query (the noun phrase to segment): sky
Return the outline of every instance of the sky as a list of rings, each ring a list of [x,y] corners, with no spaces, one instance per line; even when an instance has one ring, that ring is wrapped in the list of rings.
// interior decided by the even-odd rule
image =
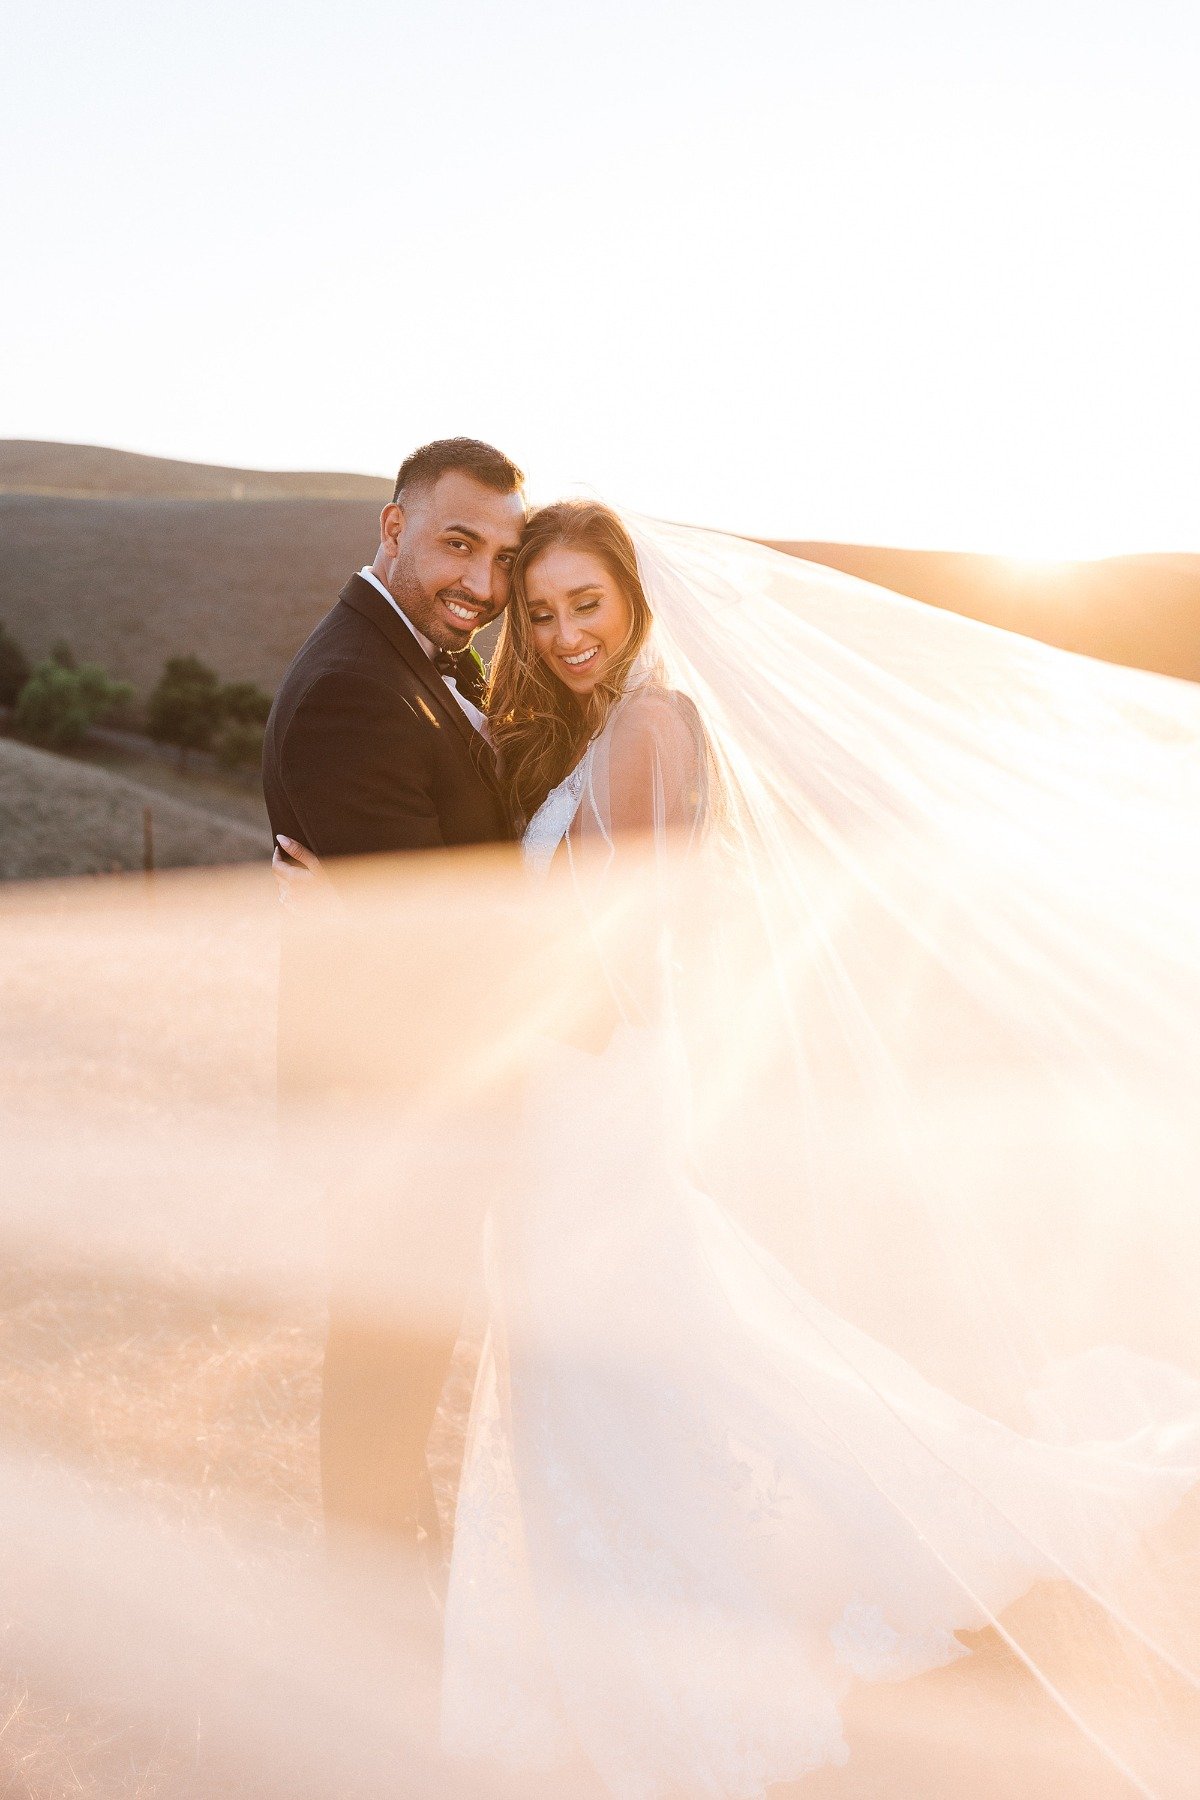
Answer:
[[[582,488],[646,512],[765,535],[985,550],[1034,557],[1200,549],[1200,9],[1193,0],[736,0],[616,0],[610,5],[346,0],[304,8],[264,0],[16,0],[0,25],[0,436],[82,441],[235,466],[391,471],[417,442],[462,432],[493,440],[525,466],[536,500]]]

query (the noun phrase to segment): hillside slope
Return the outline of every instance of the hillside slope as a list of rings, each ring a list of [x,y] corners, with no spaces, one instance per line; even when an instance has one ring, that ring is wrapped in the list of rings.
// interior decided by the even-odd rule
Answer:
[[[1101,659],[1200,681],[1200,554],[1133,555],[1088,562],[1038,563],[963,553],[880,548],[822,543],[782,542],[777,547],[939,607]]]
[[[255,500],[293,498],[358,499],[381,505],[391,494],[392,481],[368,475],[323,472],[246,470],[181,462],[97,446],[26,440],[0,440],[0,491],[85,496],[137,496],[145,498]]]
[[[99,661],[145,694],[168,656],[194,651],[228,679],[250,679],[272,692],[294,651],[335,599],[348,574],[373,557],[378,538],[378,507],[350,500],[169,501],[130,497],[84,499],[0,494],[0,617],[35,660],[64,636],[79,656]]]
[[[247,862],[266,858],[268,846],[265,832],[108,772],[7,739],[0,739],[0,880],[59,878],[143,867],[143,811],[148,806],[152,812],[156,865],[164,868]]]

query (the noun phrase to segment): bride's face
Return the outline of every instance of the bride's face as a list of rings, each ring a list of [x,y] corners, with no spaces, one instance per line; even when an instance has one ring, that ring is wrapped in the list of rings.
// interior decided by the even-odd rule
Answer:
[[[624,645],[632,628],[632,610],[626,595],[603,561],[591,552],[558,544],[547,549],[527,568],[525,580],[526,607],[535,650],[554,676],[579,700],[586,699]]]

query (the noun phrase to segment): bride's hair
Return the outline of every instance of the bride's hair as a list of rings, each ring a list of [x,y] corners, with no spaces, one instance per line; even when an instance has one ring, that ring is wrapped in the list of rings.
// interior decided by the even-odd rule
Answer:
[[[505,792],[516,821],[527,821],[548,793],[574,766],[589,741],[599,732],[624,689],[630,671],[650,632],[652,617],[638,571],[635,549],[617,514],[599,502],[561,501],[536,510],[529,518],[511,574],[509,602],[492,667],[487,699],[492,738],[498,753]],[[597,555],[625,595],[631,610],[630,633],[582,708],[546,666],[534,647],[527,611],[526,585],[529,568],[547,549],[560,544]]]

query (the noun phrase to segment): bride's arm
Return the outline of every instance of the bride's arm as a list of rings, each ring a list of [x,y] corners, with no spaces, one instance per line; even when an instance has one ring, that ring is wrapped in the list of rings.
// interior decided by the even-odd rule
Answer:
[[[672,928],[671,854],[686,851],[702,825],[707,803],[707,752],[700,721],[691,702],[679,694],[658,692],[632,697],[594,748],[580,804],[554,865],[557,875],[572,882],[584,916],[574,994],[577,1016],[560,1034],[580,1048],[601,1052],[620,1023],[647,1026],[658,1018],[662,1003],[662,956]]]
[[[328,901],[333,895],[332,883],[320,859],[300,842],[283,834],[278,834],[271,862],[280,903],[291,910],[308,910],[321,899]]]
[[[620,839],[663,840],[673,845],[689,843],[703,820],[707,791],[705,742],[697,711],[684,695],[657,690],[628,699],[593,751],[588,780],[569,834],[571,848],[583,851],[602,843],[611,857]]]

